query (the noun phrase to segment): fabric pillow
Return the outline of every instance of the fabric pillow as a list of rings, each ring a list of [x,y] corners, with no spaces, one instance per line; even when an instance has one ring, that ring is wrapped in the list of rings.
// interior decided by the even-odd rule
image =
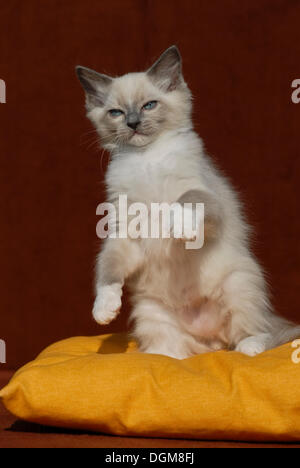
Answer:
[[[288,344],[253,358],[234,352],[221,351],[179,360],[159,355],[150,355],[139,353],[135,344],[124,333],[94,337],[79,337],[66,340],[50,346],[33,361],[19,370],[8,385],[0,392],[0,396],[6,408],[18,418],[42,424],[70,428],[77,428],[119,435],[188,438],[223,440],[290,441],[300,440],[300,365],[292,362],[292,354],[295,350]]]

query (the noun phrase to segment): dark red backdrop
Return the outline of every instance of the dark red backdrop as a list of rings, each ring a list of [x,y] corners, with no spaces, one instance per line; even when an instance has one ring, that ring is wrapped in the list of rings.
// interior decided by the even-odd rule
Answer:
[[[291,81],[300,77],[300,2],[296,0],[114,0],[107,1],[90,0],[12,0],[0,2],[0,77],[7,83],[7,104],[0,104],[1,186],[1,272],[0,337],[7,342],[7,367],[15,367],[31,359],[44,347],[54,341],[75,335],[97,334],[126,328],[126,312],[110,328],[99,328],[91,319],[93,266],[98,244],[95,232],[97,204],[103,200],[103,191],[100,152],[95,145],[90,146],[93,136],[89,132],[91,128],[84,115],[83,94],[74,74],[75,64],[81,64],[110,74],[120,74],[145,68],[166,48],[173,43],[177,43],[183,53],[185,74],[195,97],[195,123],[209,151],[231,177],[236,187],[242,192],[250,218],[257,228],[255,249],[269,274],[276,307],[282,314],[300,321],[300,301],[299,244],[300,230],[298,202],[300,191],[299,133],[300,107],[291,102]]]

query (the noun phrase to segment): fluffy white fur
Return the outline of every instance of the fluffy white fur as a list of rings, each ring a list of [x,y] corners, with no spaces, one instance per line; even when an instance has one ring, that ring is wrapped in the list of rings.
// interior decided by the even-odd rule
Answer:
[[[133,307],[131,315],[134,334],[142,352],[162,354],[181,359],[196,354],[224,348],[233,349],[252,356],[300,336],[300,329],[272,313],[265,280],[261,267],[250,251],[248,226],[241,209],[241,204],[229,181],[218,170],[204,151],[202,141],[193,129],[191,117],[191,95],[181,73],[181,59],[177,48],[171,47],[146,73],[133,73],[114,79],[79,66],[77,72],[85,91],[88,116],[98,130],[104,147],[111,151],[111,159],[106,177],[108,200],[117,204],[119,194],[127,194],[129,202],[143,202],[150,208],[151,202],[205,202],[206,241],[201,250],[186,250],[184,243],[174,239],[107,239],[98,260],[96,289],[97,293],[93,314],[98,323],[106,324],[115,318],[121,307],[122,288],[126,282],[131,290]],[[128,126],[129,119],[135,117],[138,123],[135,130]],[[157,102],[152,110],[147,110],[142,106],[149,101]],[[121,109],[121,115],[111,116],[110,109]]]

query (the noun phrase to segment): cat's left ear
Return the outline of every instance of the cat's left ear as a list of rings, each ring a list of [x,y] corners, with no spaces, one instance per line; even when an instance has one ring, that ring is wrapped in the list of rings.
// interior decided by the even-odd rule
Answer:
[[[109,89],[113,82],[113,78],[106,75],[101,74],[95,71],[85,67],[77,66],[76,71],[77,76],[86,94],[87,100],[87,108],[98,107],[104,107],[106,99],[109,92]]]
[[[183,81],[182,70],[182,61],[180,53],[176,46],[172,46],[164,52],[161,56],[147,72],[148,76],[162,89],[167,92],[175,90]]]

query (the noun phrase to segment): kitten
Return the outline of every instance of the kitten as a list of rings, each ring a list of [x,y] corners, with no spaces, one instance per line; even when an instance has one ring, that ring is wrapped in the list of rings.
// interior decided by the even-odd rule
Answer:
[[[94,318],[100,324],[107,324],[115,319],[121,308],[122,289],[126,280],[132,294],[133,309],[130,317],[134,324],[133,333],[142,352],[161,354],[181,359],[196,354],[226,348],[252,356],[300,336],[300,328],[273,314],[262,269],[249,249],[249,228],[244,217],[240,201],[230,184],[204,152],[202,141],[194,131],[191,118],[192,108],[191,93],[183,79],[181,55],[175,45],[167,50],[151,68],[143,73],[131,73],[118,78],[112,78],[80,66],[75,69],[85,92],[87,115],[96,128],[102,140],[102,145],[112,153],[106,177],[108,200],[117,206],[119,194],[127,194],[129,202],[142,202],[149,207],[154,202],[205,203],[205,245],[199,250],[187,250],[184,243],[174,239],[106,239],[97,264],[96,298],[93,311]]]

